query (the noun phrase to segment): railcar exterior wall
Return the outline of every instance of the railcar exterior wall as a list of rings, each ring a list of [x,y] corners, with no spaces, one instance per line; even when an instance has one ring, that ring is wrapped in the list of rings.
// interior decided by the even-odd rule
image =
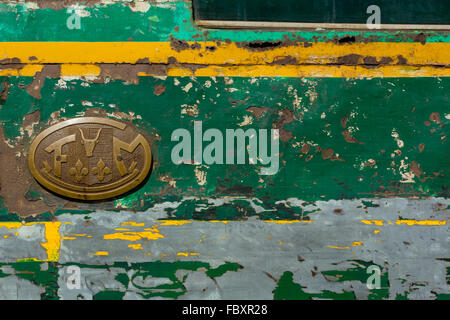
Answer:
[[[173,0],[139,1],[57,1],[1,1],[0,7],[0,298],[7,299],[309,299],[442,299],[450,298],[449,187],[449,140],[450,38],[446,31],[316,30],[233,30],[200,28],[193,19],[191,1]],[[139,188],[111,200],[90,202],[64,198],[47,190],[35,181],[26,164],[32,139],[49,126],[74,117],[104,117],[132,124],[149,138],[153,161],[150,176]],[[277,130],[279,165],[274,174],[261,175],[262,163],[257,159],[238,163],[172,162],[173,132],[179,128],[194,133],[194,122],[201,122],[203,131],[214,128],[225,135],[226,130]],[[380,269],[379,287],[368,287],[371,265]],[[79,286],[71,285],[75,270],[79,270]]]

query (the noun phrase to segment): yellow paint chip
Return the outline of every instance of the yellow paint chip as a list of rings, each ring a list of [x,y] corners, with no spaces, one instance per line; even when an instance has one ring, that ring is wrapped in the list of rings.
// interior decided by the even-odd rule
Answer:
[[[136,250],[143,249],[142,245],[140,244],[130,244],[127,246]]]
[[[265,220],[263,221],[267,223],[284,224],[302,223],[310,223],[314,221],[312,220]]]
[[[177,256],[183,256],[188,257],[189,255],[193,256],[191,255],[200,255],[200,253],[190,252],[179,252],[178,251]]]
[[[336,249],[350,249],[350,247],[349,246],[343,247],[334,246],[328,245],[328,247]]]
[[[108,256],[109,254],[109,252],[105,251],[98,251],[92,255],[99,256]]]
[[[61,236],[59,230],[60,225],[61,227],[61,222],[42,222],[45,226],[45,236],[46,242],[41,244],[43,248],[47,250],[47,261],[51,261],[55,262],[59,260],[61,240]]]
[[[162,226],[178,226],[183,225],[189,223],[191,223],[191,221],[187,220],[161,220],[164,222],[159,225]]]
[[[99,76],[101,72],[101,70],[99,66],[92,64],[62,64],[61,67],[61,76],[75,76],[94,77]]]
[[[404,224],[408,225],[409,226],[415,225],[428,226],[440,226],[448,224],[446,220],[397,220],[396,223],[397,225]]]
[[[131,221],[125,221],[127,222],[122,222],[122,224],[120,225],[124,226],[128,226],[141,227],[145,226],[145,223],[138,223]]]
[[[384,220],[361,220],[361,222],[368,225],[372,225],[373,224],[379,226],[383,226],[384,222]]]
[[[162,234],[153,232],[145,231],[141,232],[129,232],[115,233],[106,235],[105,234],[103,238],[106,240],[115,240],[119,239],[121,240],[136,241],[144,238],[150,240],[156,240],[164,237]]]

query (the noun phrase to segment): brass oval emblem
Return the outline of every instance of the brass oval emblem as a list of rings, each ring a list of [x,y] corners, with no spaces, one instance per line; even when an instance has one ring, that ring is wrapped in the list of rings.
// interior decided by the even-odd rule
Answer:
[[[145,137],[128,124],[110,119],[95,117],[81,117],[60,122],[42,131],[33,141],[30,147],[28,158],[28,163],[31,173],[40,184],[59,195],[82,200],[97,200],[115,197],[133,189],[144,181],[151,168],[151,149]]]

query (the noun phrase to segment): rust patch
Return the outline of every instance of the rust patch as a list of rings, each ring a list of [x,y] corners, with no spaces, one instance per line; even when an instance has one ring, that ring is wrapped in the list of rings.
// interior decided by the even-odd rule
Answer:
[[[423,151],[425,147],[425,143],[424,145],[423,143],[419,145],[419,151],[422,152],[423,152]]]
[[[437,124],[441,123],[441,121],[440,114],[436,112],[432,112],[429,117],[430,121],[437,123]]]
[[[370,56],[366,56],[368,57],[364,57],[363,62],[364,60],[364,64],[377,64],[377,60],[376,57]]]
[[[344,130],[343,132],[342,130],[342,135],[343,135],[345,140],[349,143],[357,143],[362,144],[364,143],[360,141],[353,137],[349,131],[348,130]]]
[[[303,148],[299,151],[303,154],[307,154],[310,150],[311,146],[309,143],[305,143],[302,147]]]
[[[323,149],[321,152],[322,155],[322,159],[330,159],[334,153],[334,150],[331,148],[326,148],[328,149]]]
[[[121,80],[135,84],[139,84],[139,80],[138,73],[144,73],[153,74],[159,76],[165,76],[167,73],[167,65],[161,64],[100,64],[101,71],[99,79],[93,82],[104,82],[105,78],[109,77],[108,78],[116,80]]]
[[[38,99],[41,99],[41,95],[40,91],[44,84],[46,78],[56,78],[60,77],[61,71],[60,73],[61,69],[60,65],[45,65],[41,71],[36,73],[36,74],[31,84],[26,87],[26,91],[32,96]]]
[[[398,62],[398,64],[401,65],[406,65],[407,63],[407,59],[402,56],[403,55],[399,55],[397,56]]]
[[[263,115],[267,113],[267,111],[271,108],[267,107],[262,107],[254,106],[250,106],[245,110],[250,112],[258,119],[260,119]]]
[[[4,80],[2,83],[2,87],[3,87],[2,91],[0,93],[0,108],[3,105],[7,98],[8,97],[9,89],[11,85],[9,84],[8,84],[7,80]]]
[[[21,64],[21,63],[20,59],[16,58],[6,58],[8,59],[4,59],[0,60],[0,64]]]
[[[160,96],[161,95],[165,92],[166,88],[164,85],[160,84],[155,87],[153,92],[156,96]]]
[[[299,44],[300,43],[294,41],[287,38],[283,39],[285,40],[273,41],[261,41],[261,40],[246,42],[237,42],[236,45],[237,47],[246,49],[253,52],[269,51],[278,48],[290,46],[298,46]],[[310,46],[308,45],[303,45],[306,46]]]
[[[40,118],[40,111],[38,110],[35,111],[26,115],[23,120],[22,124],[22,128],[26,128],[29,126],[39,122]]]
[[[425,45],[427,38],[427,36],[423,33],[419,33],[421,34],[416,35],[414,39],[414,41],[419,42],[423,45]]]
[[[348,117],[345,117],[340,120],[341,125],[345,130],[348,120],[349,120]]]
[[[366,56],[364,57],[360,55],[356,54],[347,54],[349,55],[342,56],[337,58],[337,64],[342,65],[363,65],[367,67],[377,67],[381,65],[388,65],[393,63],[393,59],[390,57],[381,57],[378,61],[377,57],[371,56]]]
[[[295,65],[299,62],[298,61],[296,58],[289,55],[288,56],[276,57],[271,64],[270,62],[269,64],[274,65]]]
[[[0,62],[0,70],[18,70],[22,69],[25,65],[26,64],[1,64]]]
[[[343,65],[355,65],[359,64],[360,60],[361,60],[362,56],[357,54],[350,54],[344,56],[338,57],[337,62],[338,64]]]
[[[18,214],[22,217],[34,215],[49,211],[54,212],[55,208],[47,205],[45,201],[39,197],[30,198],[27,194],[30,189],[32,178],[27,168],[26,161],[26,157],[24,153],[24,146],[22,142],[11,148],[5,141],[2,127],[0,125],[0,165],[2,169],[2,173],[0,176],[0,188],[3,201],[9,212]],[[39,111],[37,111],[24,117],[24,126],[39,120]]]
[[[197,50],[202,48],[200,47],[202,47],[200,43],[196,42],[190,45],[186,40],[185,40],[174,38],[171,34],[170,39],[170,44],[172,48],[173,49],[178,52],[189,49]],[[212,47],[207,47],[206,49],[210,51],[213,51],[217,48],[212,49]]]
[[[276,122],[274,128],[279,129],[280,140],[284,142],[285,142],[292,138],[292,132],[284,128],[284,125],[293,122],[295,119],[294,115],[287,107],[279,112],[279,119],[277,123]]]
[[[420,167],[420,163],[419,165],[416,161],[412,161],[411,164],[411,170],[414,174],[415,176],[420,177],[423,173],[423,172]]]

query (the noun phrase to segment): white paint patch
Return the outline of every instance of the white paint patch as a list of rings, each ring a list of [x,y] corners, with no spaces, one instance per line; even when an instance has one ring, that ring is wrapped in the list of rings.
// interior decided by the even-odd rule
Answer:
[[[241,127],[244,126],[249,125],[253,123],[253,118],[252,116],[244,115],[244,118],[242,122],[237,125]]]
[[[195,174],[197,181],[197,183],[201,186],[205,184],[206,184],[207,174],[207,172],[203,170],[209,168],[210,167],[204,166],[198,166],[196,167],[195,168]]]
[[[186,114],[192,116],[197,116],[199,113],[199,109],[197,105],[190,105],[185,104],[181,105],[181,114]]]
[[[134,6],[130,6],[131,11],[136,12],[143,12],[143,13],[147,12],[150,8],[150,4],[147,2],[139,1],[135,1],[134,4]]]
[[[188,83],[186,86],[182,87],[182,90],[186,92],[190,92],[188,91],[193,87],[192,83]]]
[[[92,102],[88,101],[82,101],[82,106],[87,106],[92,107],[93,106]]]
[[[61,89],[67,89],[67,82],[62,79],[59,79],[56,85],[56,87],[60,88]]]
[[[409,170],[408,171],[409,165],[404,162],[406,161],[402,159],[400,162],[399,172],[402,178],[403,179],[399,182],[402,183],[415,183],[414,178],[415,176],[413,172]]]
[[[404,147],[404,143],[403,140],[399,139],[399,135],[395,128],[392,131],[391,136],[393,137],[397,144],[399,148],[400,148]]]

